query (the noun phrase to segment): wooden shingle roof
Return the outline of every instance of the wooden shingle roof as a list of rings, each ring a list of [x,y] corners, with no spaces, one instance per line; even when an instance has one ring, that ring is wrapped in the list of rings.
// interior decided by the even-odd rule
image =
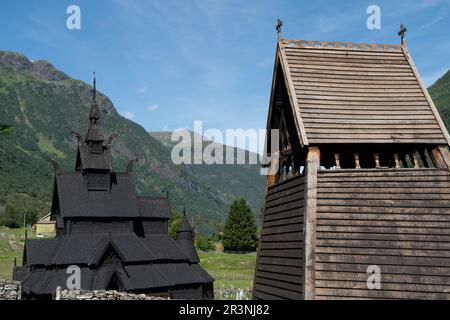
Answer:
[[[106,191],[88,191],[86,187],[86,177],[80,172],[77,171],[73,172],[62,172],[56,175],[56,184],[60,206],[60,213],[62,217],[95,217],[99,218],[112,217],[120,217],[124,218],[141,217],[138,207],[138,203],[133,182],[131,176],[125,173],[115,173],[110,176],[110,190]]]
[[[185,252],[175,240],[167,234],[156,234],[148,235],[144,238],[140,238],[134,233],[113,235],[93,233],[94,234],[72,234],[52,239],[39,239],[27,240],[26,260],[27,266],[65,266],[73,264],[82,265],[95,266],[99,264],[107,249],[112,246],[120,258],[123,263],[152,262],[162,261],[181,262],[187,262],[191,261],[189,256],[190,252]]]
[[[283,39],[278,42],[276,69],[281,68],[302,145],[329,143],[417,143],[450,145],[450,137],[426,89],[406,48],[400,45],[386,45],[290,40]]]
[[[141,216],[146,218],[150,218],[171,219],[172,215],[169,199],[165,197],[138,197],[138,204],[139,212]]]

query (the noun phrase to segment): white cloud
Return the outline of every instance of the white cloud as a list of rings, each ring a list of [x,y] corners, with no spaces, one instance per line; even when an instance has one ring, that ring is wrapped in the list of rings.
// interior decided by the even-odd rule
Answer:
[[[124,117],[127,119],[131,119],[135,118],[135,114],[131,112],[123,112],[122,115]]]
[[[139,86],[141,87],[136,87],[135,90],[136,93],[141,94],[147,91],[148,89],[148,87],[146,86]]]
[[[149,106],[148,105],[148,109],[151,113],[152,112],[159,108],[159,105],[157,104],[153,104]]]
[[[421,8],[426,8],[435,6],[441,3],[443,1],[441,0],[423,0],[420,5]]]

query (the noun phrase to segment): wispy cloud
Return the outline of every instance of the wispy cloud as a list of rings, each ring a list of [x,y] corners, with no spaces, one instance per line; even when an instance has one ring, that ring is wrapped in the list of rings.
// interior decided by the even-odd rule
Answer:
[[[135,118],[135,114],[131,112],[126,111],[128,112],[123,112],[122,115],[124,117],[127,119],[131,119],[130,120]]]
[[[157,104],[153,104],[149,106],[148,105],[148,109],[151,113],[152,112],[159,108],[159,105]]]
[[[422,8],[426,8],[433,7],[441,3],[442,2],[444,1],[440,0],[424,0],[420,3],[420,7]]]
[[[344,30],[361,19],[364,15],[358,12],[339,11],[336,10],[316,15],[312,20],[313,29],[320,34],[323,35],[336,32],[339,30]]]
[[[439,16],[432,20],[427,23],[426,23],[419,27],[419,30],[422,30],[428,28],[441,21],[442,19],[443,21],[443,17],[441,16]]]
[[[146,86],[140,86],[135,88],[135,92],[139,94],[145,93],[148,89],[148,87]]]

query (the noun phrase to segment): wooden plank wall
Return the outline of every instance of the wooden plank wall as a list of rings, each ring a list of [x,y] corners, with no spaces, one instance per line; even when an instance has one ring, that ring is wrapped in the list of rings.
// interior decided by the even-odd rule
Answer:
[[[357,170],[321,171],[318,175],[318,185],[316,257],[316,299],[358,298],[417,299],[450,299],[450,174],[448,170],[431,169],[409,170],[378,169],[361,171]],[[367,289],[367,269],[368,265],[378,265],[381,269],[381,290],[371,290]]]
[[[266,198],[261,238],[261,244],[258,253],[253,294],[253,299],[293,299],[298,300],[303,298],[303,216],[305,180],[304,176],[297,176],[269,188]]]

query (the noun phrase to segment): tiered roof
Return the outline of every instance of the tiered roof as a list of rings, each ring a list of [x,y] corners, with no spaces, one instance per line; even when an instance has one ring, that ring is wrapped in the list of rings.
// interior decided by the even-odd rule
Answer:
[[[81,289],[107,289],[112,280],[120,282],[121,290],[130,291],[169,293],[182,298],[211,298],[213,278],[198,265],[199,259],[193,244],[193,233],[186,216],[180,226],[176,241],[168,235],[167,225],[172,214],[168,197],[137,197],[132,178],[132,160],[126,172],[121,173],[112,171],[110,145],[105,145],[100,126],[101,115],[96,102],[96,90],[94,81],[93,99],[89,118],[90,124],[85,141],[79,141],[75,171],[67,172],[56,170],[55,175],[52,211],[51,218],[57,221],[57,234],[55,239],[45,239],[27,240],[25,244],[23,267],[14,269],[14,279],[22,281],[24,293],[30,297],[39,297],[53,294],[58,286],[66,288],[68,275],[66,271],[68,266],[75,265],[81,268]]]

